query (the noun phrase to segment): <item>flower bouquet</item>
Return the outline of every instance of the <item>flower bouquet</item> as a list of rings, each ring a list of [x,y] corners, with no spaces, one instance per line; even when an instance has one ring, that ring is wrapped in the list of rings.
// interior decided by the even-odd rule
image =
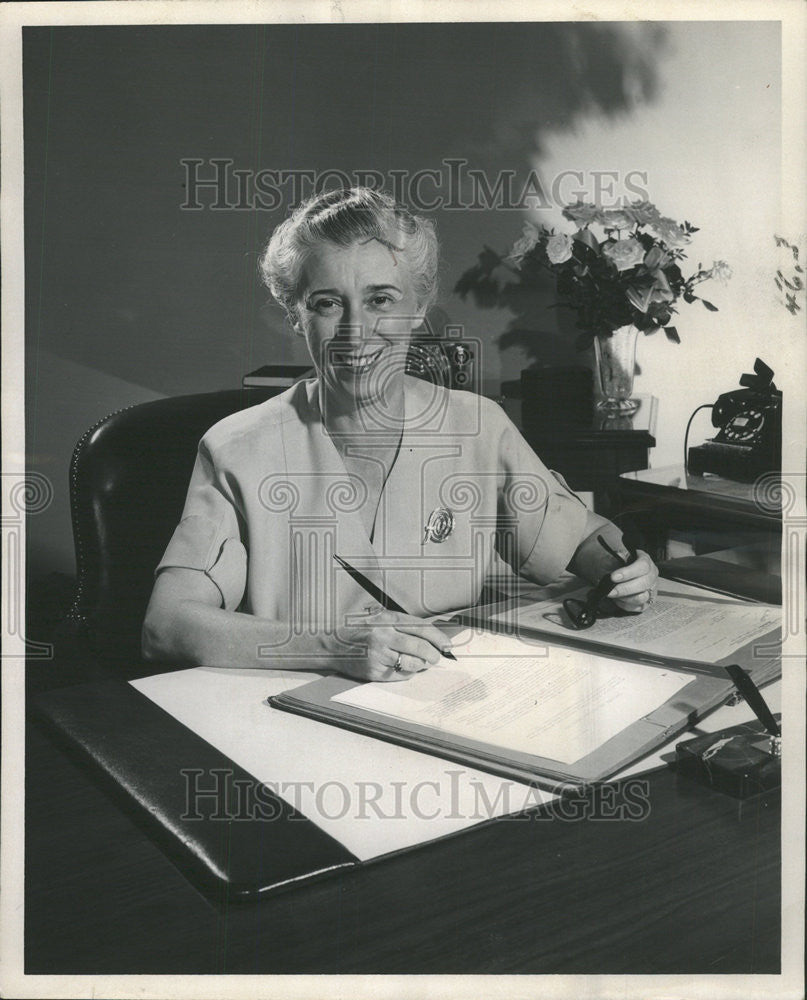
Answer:
[[[579,202],[564,209],[563,216],[579,228],[572,234],[552,231],[526,222],[521,238],[513,246],[506,260],[520,269],[523,281],[538,268],[554,274],[560,305],[574,309],[581,332],[576,344],[581,348],[596,346],[604,409],[632,412],[639,405],[629,398],[632,389],[635,343],[638,330],[650,335],[662,328],[670,341],[681,342],[675,325],[671,325],[678,300],[691,303],[699,299],[707,309],[715,312],[718,308],[695,293],[696,286],[712,277],[724,281],[732,274],[725,261],[716,261],[708,269],[699,264],[696,272],[685,278],[680,266],[696,227],[662,216],[653,203],[638,201],[621,208],[606,210],[591,204]]]

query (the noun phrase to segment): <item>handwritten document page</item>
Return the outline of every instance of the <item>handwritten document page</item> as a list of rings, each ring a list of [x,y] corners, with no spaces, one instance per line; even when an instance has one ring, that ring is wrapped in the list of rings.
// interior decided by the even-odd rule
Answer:
[[[583,633],[572,630],[561,604],[556,600],[545,601],[493,616],[494,621],[517,621],[519,625],[561,635],[583,635],[586,639],[615,645],[631,650],[713,663],[730,656],[744,645],[759,638],[781,626],[781,608],[741,602],[687,592],[667,581],[663,581],[654,604],[642,614],[601,619]],[[584,588],[570,596],[584,598],[588,591]]]
[[[400,683],[369,683],[334,697],[333,701],[376,712],[405,723],[433,727],[443,732],[567,764],[579,761],[625,728],[656,709],[692,680],[694,675],[602,657],[578,650],[541,646],[512,637],[465,630],[454,639],[452,647],[458,662],[447,660]]]

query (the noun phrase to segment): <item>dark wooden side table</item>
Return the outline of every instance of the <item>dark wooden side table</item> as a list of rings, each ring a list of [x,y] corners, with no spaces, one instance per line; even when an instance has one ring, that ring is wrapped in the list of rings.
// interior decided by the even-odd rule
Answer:
[[[745,589],[748,596],[764,600],[781,601],[781,572],[780,568],[782,528],[781,493],[769,475],[754,483],[740,483],[717,476],[689,475],[681,464],[656,469],[625,472],[618,479],[617,518],[623,526],[629,521],[639,532],[646,548],[661,563],[671,554],[667,546],[672,536],[688,543],[696,557],[710,556],[709,571],[715,571],[717,562],[728,564],[727,573],[740,592]],[[663,567],[671,576],[676,570],[687,571],[685,558],[665,561]],[[748,579],[744,584],[741,579],[744,573]]]
[[[560,419],[557,423],[542,425],[531,424],[522,420],[520,399],[505,396],[504,407],[533,449],[547,466],[562,475],[573,490],[593,492],[595,510],[608,516],[612,513],[614,504],[613,491],[615,481],[622,472],[647,469],[649,462],[648,450],[655,446],[655,432],[657,412],[657,399],[649,395],[636,396],[640,403],[639,409],[631,416],[607,416],[594,409],[587,425],[567,426]]]

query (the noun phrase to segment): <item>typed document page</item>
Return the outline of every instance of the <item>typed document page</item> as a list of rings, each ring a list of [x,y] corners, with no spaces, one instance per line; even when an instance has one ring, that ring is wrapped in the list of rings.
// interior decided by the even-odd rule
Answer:
[[[583,633],[574,631],[560,602],[555,599],[521,607],[492,617],[493,621],[517,621],[518,625],[558,635],[581,635],[589,640],[617,646],[634,651],[710,663],[719,662],[750,642],[759,639],[781,626],[781,608],[726,599],[686,591],[690,589],[663,580],[654,604],[640,615],[630,615],[602,618]],[[588,591],[584,589],[570,596],[584,599]]]
[[[589,754],[625,728],[661,706],[693,679],[694,675],[636,663],[625,662],[577,650],[537,645],[511,637],[467,630],[455,637],[452,648],[458,662],[442,659],[438,665],[398,683],[369,683],[334,697],[334,701],[379,713],[406,724],[427,726],[449,734],[571,765]]]

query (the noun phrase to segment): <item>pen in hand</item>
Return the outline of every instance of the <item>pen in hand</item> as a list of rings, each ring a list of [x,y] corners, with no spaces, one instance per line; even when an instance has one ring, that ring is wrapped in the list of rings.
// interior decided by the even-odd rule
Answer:
[[[572,597],[564,599],[563,606],[571,621],[574,628],[583,629],[591,627],[597,621],[600,604],[614,588],[615,584],[610,572],[602,576],[599,581],[588,593],[584,601]],[[614,550],[606,541],[602,535],[598,533],[597,540],[601,547],[624,567],[636,560],[637,554],[635,550],[629,548],[627,560]]]
[[[337,561],[354,580],[360,586],[383,607],[387,610],[409,615],[407,611],[383,590],[339,555],[334,554],[333,558]],[[449,660],[456,661],[456,657],[448,646],[440,650],[441,654]]]
[[[633,562],[635,562],[638,557],[636,550],[631,548],[627,548],[628,554],[628,558],[626,559],[618,553],[609,545],[601,534],[597,534],[597,540],[603,549],[611,556],[619,561],[622,566],[627,566]]]

